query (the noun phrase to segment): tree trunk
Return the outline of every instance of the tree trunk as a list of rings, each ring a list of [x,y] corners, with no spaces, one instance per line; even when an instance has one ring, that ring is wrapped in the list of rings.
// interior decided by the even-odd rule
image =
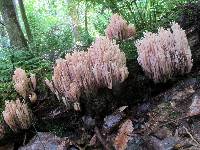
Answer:
[[[26,39],[25,38],[18,21],[17,18],[16,13],[13,2],[12,0],[2,0],[2,14],[4,21],[5,26],[8,33],[8,34],[10,41],[11,46],[15,47],[16,48],[22,48],[27,47]]]
[[[1,41],[0,39],[1,45],[0,43],[1,47],[7,47],[8,43],[7,36],[6,38],[6,33],[5,29],[3,25],[0,25],[0,35]]]
[[[25,9],[23,2],[23,0],[18,0],[19,4],[20,10],[24,24],[28,39],[30,42],[32,40],[32,36],[30,27],[28,21],[26,14]]]
[[[2,14],[0,17],[0,46],[1,44],[0,48],[1,46],[3,48],[8,46],[8,39],[5,28],[4,22],[2,20]]]
[[[74,45],[76,45],[76,42],[79,41],[80,41],[79,25],[79,19],[78,8],[79,4],[78,2],[74,2],[70,0],[68,1],[69,13],[69,14],[71,18],[72,22],[72,26],[73,40]]]

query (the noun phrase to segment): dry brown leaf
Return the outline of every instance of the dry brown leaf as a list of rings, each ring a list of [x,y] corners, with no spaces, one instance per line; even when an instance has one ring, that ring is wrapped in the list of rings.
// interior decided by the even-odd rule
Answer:
[[[128,141],[131,139],[131,136],[130,136],[133,131],[133,128],[132,121],[129,119],[125,121],[122,125],[118,132],[118,134],[115,139],[114,144],[114,145],[116,149],[117,150],[125,150],[127,146]]]

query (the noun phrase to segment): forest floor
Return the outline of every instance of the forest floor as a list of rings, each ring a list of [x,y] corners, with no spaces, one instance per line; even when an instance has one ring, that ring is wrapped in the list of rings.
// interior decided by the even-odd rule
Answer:
[[[27,145],[20,147],[20,150],[41,149],[47,148],[52,149],[52,148],[63,149],[67,148],[72,149],[113,149],[142,150],[159,150],[182,149],[192,149],[190,150],[200,149],[200,131],[199,127],[200,119],[199,117],[200,113],[200,81],[199,76],[195,74],[196,78],[191,76],[178,82],[170,88],[151,98],[142,102],[139,102],[133,106],[121,106],[112,113],[106,116],[97,123],[95,119],[88,115],[83,115],[74,113],[72,116],[67,116],[63,117],[63,113],[60,108],[58,113],[62,113],[62,118],[57,123],[62,126],[69,127],[64,133],[62,138],[61,138],[50,132],[38,132],[31,141],[29,141]],[[26,141],[25,137],[22,139]],[[65,124],[62,124],[64,120]]]

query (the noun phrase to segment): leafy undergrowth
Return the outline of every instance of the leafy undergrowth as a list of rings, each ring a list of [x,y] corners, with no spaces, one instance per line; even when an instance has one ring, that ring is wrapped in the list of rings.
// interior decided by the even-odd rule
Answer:
[[[12,81],[12,76],[15,69],[15,68],[19,67],[25,70],[29,74],[31,73],[36,74],[38,82],[38,87],[41,91],[45,88],[43,82],[44,78],[49,76],[51,72],[52,68],[52,64],[49,60],[42,56],[39,56],[35,54],[29,50],[26,51],[22,50],[16,50],[8,48],[9,49],[3,49],[1,52],[2,57],[0,59],[0,97],[1,101],[0,102],[0,111],[1,113],[4,107],[4,102],[7,100],[15,100],[17,96],[19,97],[14,89]]]

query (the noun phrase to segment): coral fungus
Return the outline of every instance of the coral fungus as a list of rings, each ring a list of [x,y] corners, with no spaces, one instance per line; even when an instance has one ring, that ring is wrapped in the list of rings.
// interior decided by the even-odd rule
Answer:
[[[138,53],[138,61],[147,76],[154,80],[154,82],[164,82],[168,79],[172,77],[173,75],[182,74],[190,72],[193,64],[192,61],[191,56],[191,52],[186,35],[184,29],[183,31],[177,23],[173,23],[171,27],[172,32],[171,33],[170,29],[166,29],[166,30],[162,28],[159,29],[158,33],[153,33],[149,32],[145,33],[144,38],[141,39],[136,42],[136,45]]]
[[[94,92],[100,88],[106,87],[110,89],[115,86],[122,82],[126,79],[128,75],[128,71],[126,65],[126,61],[125,54],[119,50],[119,46],[115,42],[110,40],[106,37],[100,37],[96,39],[96,40],[90,48],[89,47],[87,52],[82,51],[80,52],[75,51],[71,54],[67,54],[64,59],[58,59],[54,68],[54,73],[52,79],[52,81],[46,80],[46,84],[48,85],[52,92],[53,92],[59,97],[64,98],[65,105],[70,102],[77,104],[81,94],[88,96],[90,93]]]

